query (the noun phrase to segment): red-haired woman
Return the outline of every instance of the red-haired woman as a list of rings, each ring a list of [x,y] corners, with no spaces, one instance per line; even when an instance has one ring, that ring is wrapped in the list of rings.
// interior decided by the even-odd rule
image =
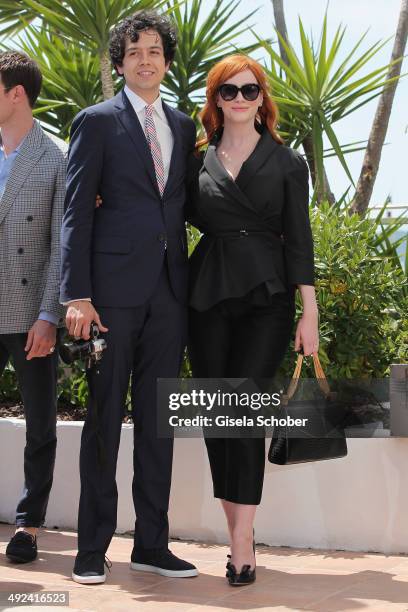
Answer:
[[[207,100],[201,116],[207,137],[197,145],[208,144],[191,207],[190,221],[204,233],[190,259],[190,292],[189,353],[194,377],[273,378],[289,345],[294,325],[296,288],[300,291],[304,311],[296,327],[295,350],[303,349],[305,356],[318,351],[318,312],[315,298],[313,244],[308,212],[308,166],[299,153],[285,146],[276,131],[277,109],[270,96],[265,74],[259,63],[244,55],[232,55],[217,63],[209,72],[206,92]],[[220,499],[227,519],[231,542],[231,559],[227,566],[227,578],[231,585],[249,584],[255,580],[255,555],[253,545],[253,525],[256,508],[261,502],[265,460],[265,438],[205,438],[213,480],[214,496]]]

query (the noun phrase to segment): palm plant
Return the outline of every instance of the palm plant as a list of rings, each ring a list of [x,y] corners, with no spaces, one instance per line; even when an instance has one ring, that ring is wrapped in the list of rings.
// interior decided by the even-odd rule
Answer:
[[[375,237],[372,242],[372,246],[379,257],[390,259],[396,267],[401,269],[408,281],[408,237],[406,231],[398,238],[396,238],[401,229],[405,228],[407,224],[406,214],[404,210],[397,218],[387,219],[387,223],[384,222],[384,215],[387,211],[387,207],[390,202],[388,197],[384,204],[373,221],[376,230]],[[400,245],[405,245],[405,254],[402,262],[398,251]],[[408,298],[408,289],[405,289],[405,294]]]
[[[268,41],[258,40],[268,53],[270,65],[267,69],[274,97],[280,108],[282,130],[294,147],[298,147],[311,134],[314,150],[307,156],[314,185],[317,190],[324,185],[323,162],[324,153],[323,138],[325,134],[352,184],[354,183],[346,162],[343,148],[340,144],[332,125],[364,105],[380,94],[385,82],[390,82],[386,77],[389,67],[389,63],[361,75],[361,71],[388,41],[379,41],[360,54],[357,53],[366,35],[365,33],[343,60],[336,64],[343,48],[342,44],[346,27],[339,26],[330,45],[327,39],[327,14],[325,16],[317,50],[306,35],[302,22],[299,17],[299,29],[302,52],[302,60],[298,57],[292,46],[277,32],[280,44],[285,49],[287,61],[283,60]]]
[[[203,97],[199,92],[205,88],[205,82],[209,70],[219,60],[233,52],[249,53],[260,47],[259,43],[252,44],[238,49],[234,42],[240,34],[248,29],[248,25],[242,26],[250,20],[257,10],[250,11],[243,20],[235,21],[231,20],[240,0],[216,0],[212,9],[206,18],[201,18],[203,5],[202,0],[192,0],[184,5],[182,11],[177,0],[167,0],[166,7],[171,14],[177,25],[179,42],[174,61],[164,83],[170,95],[176,102],[179,109],[194,116],[198,104],[202,103]]]
[[[90,53],[96,53],[99,59],[100,74],[104,99],[114,96],[114,85],[110,60],[108,51],[109,45],[109,33],[111,28],[124,18],[138,10],[154,8],[159,9],[165,4],[165,0],[40,0],[17,0],[19,12],[13,16],[13,6],[15,14],[16,0],[0,0],[0,10],[3,9],[0,19],[0,23],[7,24],[11,16],[12,26],[7,26],[1,33],[10,32],[10,27],[14,32],[25,27],[28,21],[37,17],[50,26],[57,32],[59,36],[69,41],[74,41],[84,46]]]
[[[29,55],[36,58],[43,75],[43,82],[42,91],[35,112],[36,117],[42,121],[45,127],[64,139],[68,137],[70,126],[75,115],[82,109],[102,101],[103,98],[98,58],[85,48],[72,41],[65,41],[48,29],[38,28],[33,26],[26,29],[24,38],[19,39],[19,47]]]
[[[2,25],[0,32],[0,36],[10,36],[17,33],[39,16],[38,12],[32,9],[26,4],[24,0],[0,0],[0,25]]]

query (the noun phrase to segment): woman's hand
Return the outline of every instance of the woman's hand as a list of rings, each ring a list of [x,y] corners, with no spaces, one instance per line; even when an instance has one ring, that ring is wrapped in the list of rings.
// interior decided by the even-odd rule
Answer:
[[[304,355],[311,355],[318,352],[319,345],[318,322],[318,313],[316,310],[315,312],[305,313],[304,312],[297,325],[294,350],[299,351],[302,347]]]
[[[98,194],[97,193],[96,198],[95,207],[98,208],[102,205],[102,197]]]

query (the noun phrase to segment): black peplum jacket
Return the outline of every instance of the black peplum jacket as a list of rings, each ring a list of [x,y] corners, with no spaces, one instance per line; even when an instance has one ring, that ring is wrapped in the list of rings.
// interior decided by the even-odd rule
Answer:
[[[199,311],[205,310],[225,299],[243,296],[263,284],[269,294],[280,292],[295,292],[296,285],[314,285],[314,266],[313,243],[308,206],[308,167],[302,156],[294,150],[277,143],[267,129],[263,128],[261,137],[252,153],[243,164],[234,182],[218,158],[216,151],[217,139],[210,143],[204,158],[191,160],[190,171],[190,190],[187,208],[187,220],[204,234],[190,257],[189,280],[189,305]]]

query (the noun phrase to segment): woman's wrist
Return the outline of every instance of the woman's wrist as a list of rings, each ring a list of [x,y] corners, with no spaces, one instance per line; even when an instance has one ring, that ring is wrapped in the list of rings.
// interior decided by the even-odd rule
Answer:
[[[310,319],[318,317],[318,306],[315,291],[315,287],[310,285],[297,285],[301,295],[302,305],[302,312],[304,317]]]
[[[303,309],[302,316],[308,318],[312,318],[318,317],[318,311],[317,304],[316,306],[312,306],[304,307]]]

